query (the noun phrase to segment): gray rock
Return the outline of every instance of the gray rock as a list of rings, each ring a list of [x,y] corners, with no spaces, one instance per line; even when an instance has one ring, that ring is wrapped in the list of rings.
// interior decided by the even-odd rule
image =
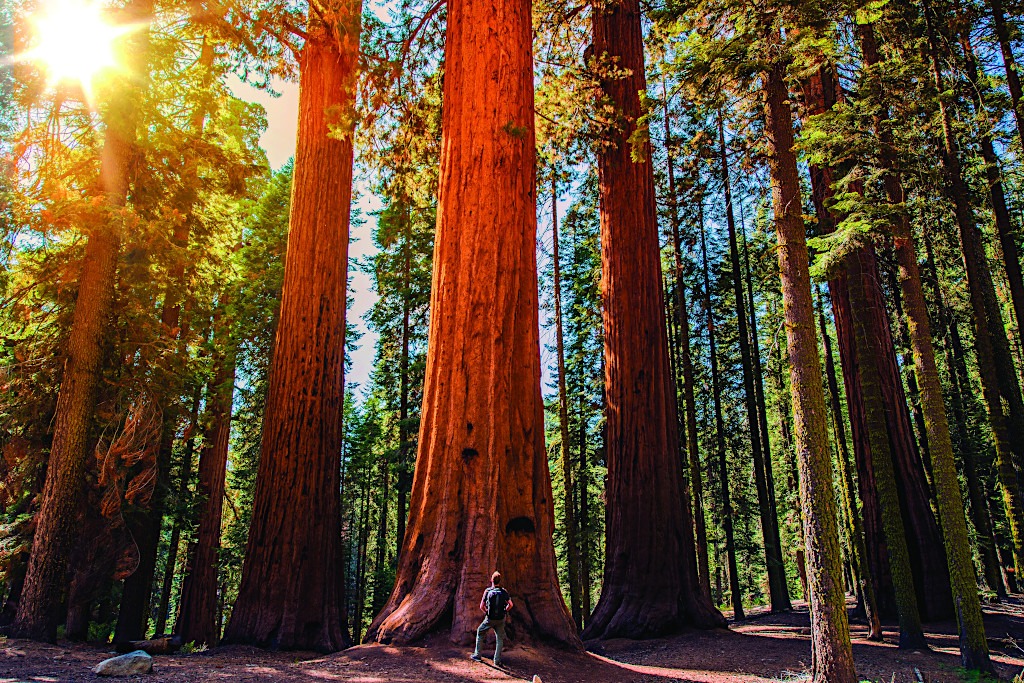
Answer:
[[[138,674],[151,673],[153,666],[153,658],[143,650],[138,650],[133,652],[104,660],[94,667],[93,671],[96,675],[105,676],[126,676]]]

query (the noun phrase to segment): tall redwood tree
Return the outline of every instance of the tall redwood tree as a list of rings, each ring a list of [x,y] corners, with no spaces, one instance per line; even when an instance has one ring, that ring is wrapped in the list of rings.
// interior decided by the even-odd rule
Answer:
[[[328,0],[311,3],[309,27],[301,58],[298,131],[282,302],[269,381],[253,510],[239,595],[223,640],[286,649],[338,650],[350,644],[344,628],[340,528],[340,420],[344,395],[343,366],[352,167],[352,129],[361,14],[361,0]]]
[[[554,514],[546,451],[540,379],[538,288],[535,253],[536,215],[531,0],[448,0],[441,162],[428,354],[417,461],[410,503],[410,517],[403,544],[394,590],[365,637],[383,643],[407,643],[446,628],[454,642],[469,642],[480,620],[479,600],[493,570],[501,570],[516,603],[508,628],[514,638],[540,638],[581,646],[559,587],[552,539]]]
[[[645,133],[638,143],[631,140],[641,114],[640,93],[646,89],[640,7],[638,0],[593,7],[594,68],[603,73],[602,89],[621,117],[599,155],[602,273],[604,312],[607,437],[607,531],[605,571],[601,597],[584,634],[589,637],[640,637],[657,635],[688,625],[707,628],[725,625],[724,617],[713,607],[698,578],[691,506],[680,460],[676,398],[672,384],[668,353],[650,141]]]

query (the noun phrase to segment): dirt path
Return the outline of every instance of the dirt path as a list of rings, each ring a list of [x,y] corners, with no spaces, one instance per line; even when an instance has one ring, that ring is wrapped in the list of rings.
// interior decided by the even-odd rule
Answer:
[[[760,683],[798,679],[809,667],[809,624],[806,609],[800,608],[791,613],[777,616],[757,614],[729,631],[694,632],[648,641],[614,640],[592,645],[596,652],[576,653],[520,645],[507,651],[506,660],[514,676],[468,659],[469,649],[452,645],[445,637],[436,638],[419,647],[361,646],[329,656],[295,653],[268,652],[248,647],[224,647],[192,655],[156,656],[154,674],[137,678],[151,683],[248,682],[318,683],[325,680],[351,683],[505,683],[540,675],[544,683]],[[854,650],[860,678],[875,682],[916,683],[915,668],[927,683],[958,683],[964,679],[958,669],[958,654],[951,624],[931,624],[927,631],[932,652],[900,652],[895,646],[895,633],[887,628],[885,644],[865,641],[866,628],[854,623]],[[0,641],[0,683],[97,681],[90,668],[108,655],[105,647],[66,643],[47,645],[18,640]],[[1013,646],[1014,640],[1024,644],[1024,605],[1017,601],[987,608],[986,623],[994,658],[1005,681],[1024,670],[1024,653]]]

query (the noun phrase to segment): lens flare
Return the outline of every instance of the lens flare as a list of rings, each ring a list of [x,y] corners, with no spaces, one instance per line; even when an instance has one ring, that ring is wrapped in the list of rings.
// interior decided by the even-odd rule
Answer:
[[[131,29],[107,23],[102,5],[86,0],[57,0],[46,4],[40,13],[30,18],[34,42],[27,52],[20,56],[21,60],[36,63],[45,71],[52,86],[64,83],[79,83],[90,100],[95,79],[107,69],[117,66],[115,47],[117,39]]]

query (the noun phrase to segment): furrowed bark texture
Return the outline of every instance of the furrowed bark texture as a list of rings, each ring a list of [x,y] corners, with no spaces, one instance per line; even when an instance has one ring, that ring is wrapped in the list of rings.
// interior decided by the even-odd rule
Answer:
[[[514,640],[541,639],[582,647],[559,588],[553,544],[553,502],[544,438],[538,329],[538,288],[535,252],[536,218],[531,7],[529,0],[449,0],[441,161],[429,341],[418,455],[410,503],[410,515],[393,593],[367,632],[366,641],[405,644],[446,628],[454,642],[470,643],[481,617],[478,603],[492,571],[500,570],[516,604],[506,629]]]
[[[286,649],[338,650],[350,644],[345,632],[340,537],[340,418],[344,396],[343,361],[352,166],[352,118],[358,53],[361,3],[357,0],[319,6],[319,13],[333,27],[313,19],[302,55],[299,100],[299,122],[282,301],[269,382],[253,513],[239,595],[223,640]],[[331,136],[332,121],[343,139]]]
[[[602,66],[612,62],[632,72],[624,78],[603,78],[602,89],[621,114],[621,123],[599,155],[602,273],[604,312],[608,476],[606,564],[601,597],[584,634],[588,637],[641,637],[658,635],[687,625],[708,628],[726,623],[699,585],[692,515],[680,460],[676,401],[671,379],[665,323],[650,141],[644,134],[634,162],[631,139],[641,112],[639,93],[646,89],[639,2],[627,0],[621,3],[593,10],[594,57]]]
[[[78,283],[78,290],[57,402],[48,466],[27,570],[15,620],[8,630],[10,636],[55,641],[60,620],[60,606],[66,591],[68,561],[77,537],[77,523],[83,490],[89,432],[94,410],[102,356],[102,344],[114,291],[123,217],[130,184],[130,167],[136,136],[137,117],[128,92],[118,94],[106,117],[106,130],[100,158],[99,192],[103,195],[103,203],[90,226]],[[152,17],[153,7],[151,0],[132,0],[124,12],[134,23],[147,24]],[[148,49],[148,30],[142,30],[132,42],[137,50],[130,61],[135,65],[144,64]]]
[[[842,574],[832,471],[827,439],[827,419],[810,284],[809,258],[801,209],[799,174],[793,147],[793,123],[782,64],[776,64],[763,74],[770,171],[777,238],[794,414],[795,448],[798,459],[811,619],[812,681],[824,683],[855,683],[857,679],[853,661]]]

